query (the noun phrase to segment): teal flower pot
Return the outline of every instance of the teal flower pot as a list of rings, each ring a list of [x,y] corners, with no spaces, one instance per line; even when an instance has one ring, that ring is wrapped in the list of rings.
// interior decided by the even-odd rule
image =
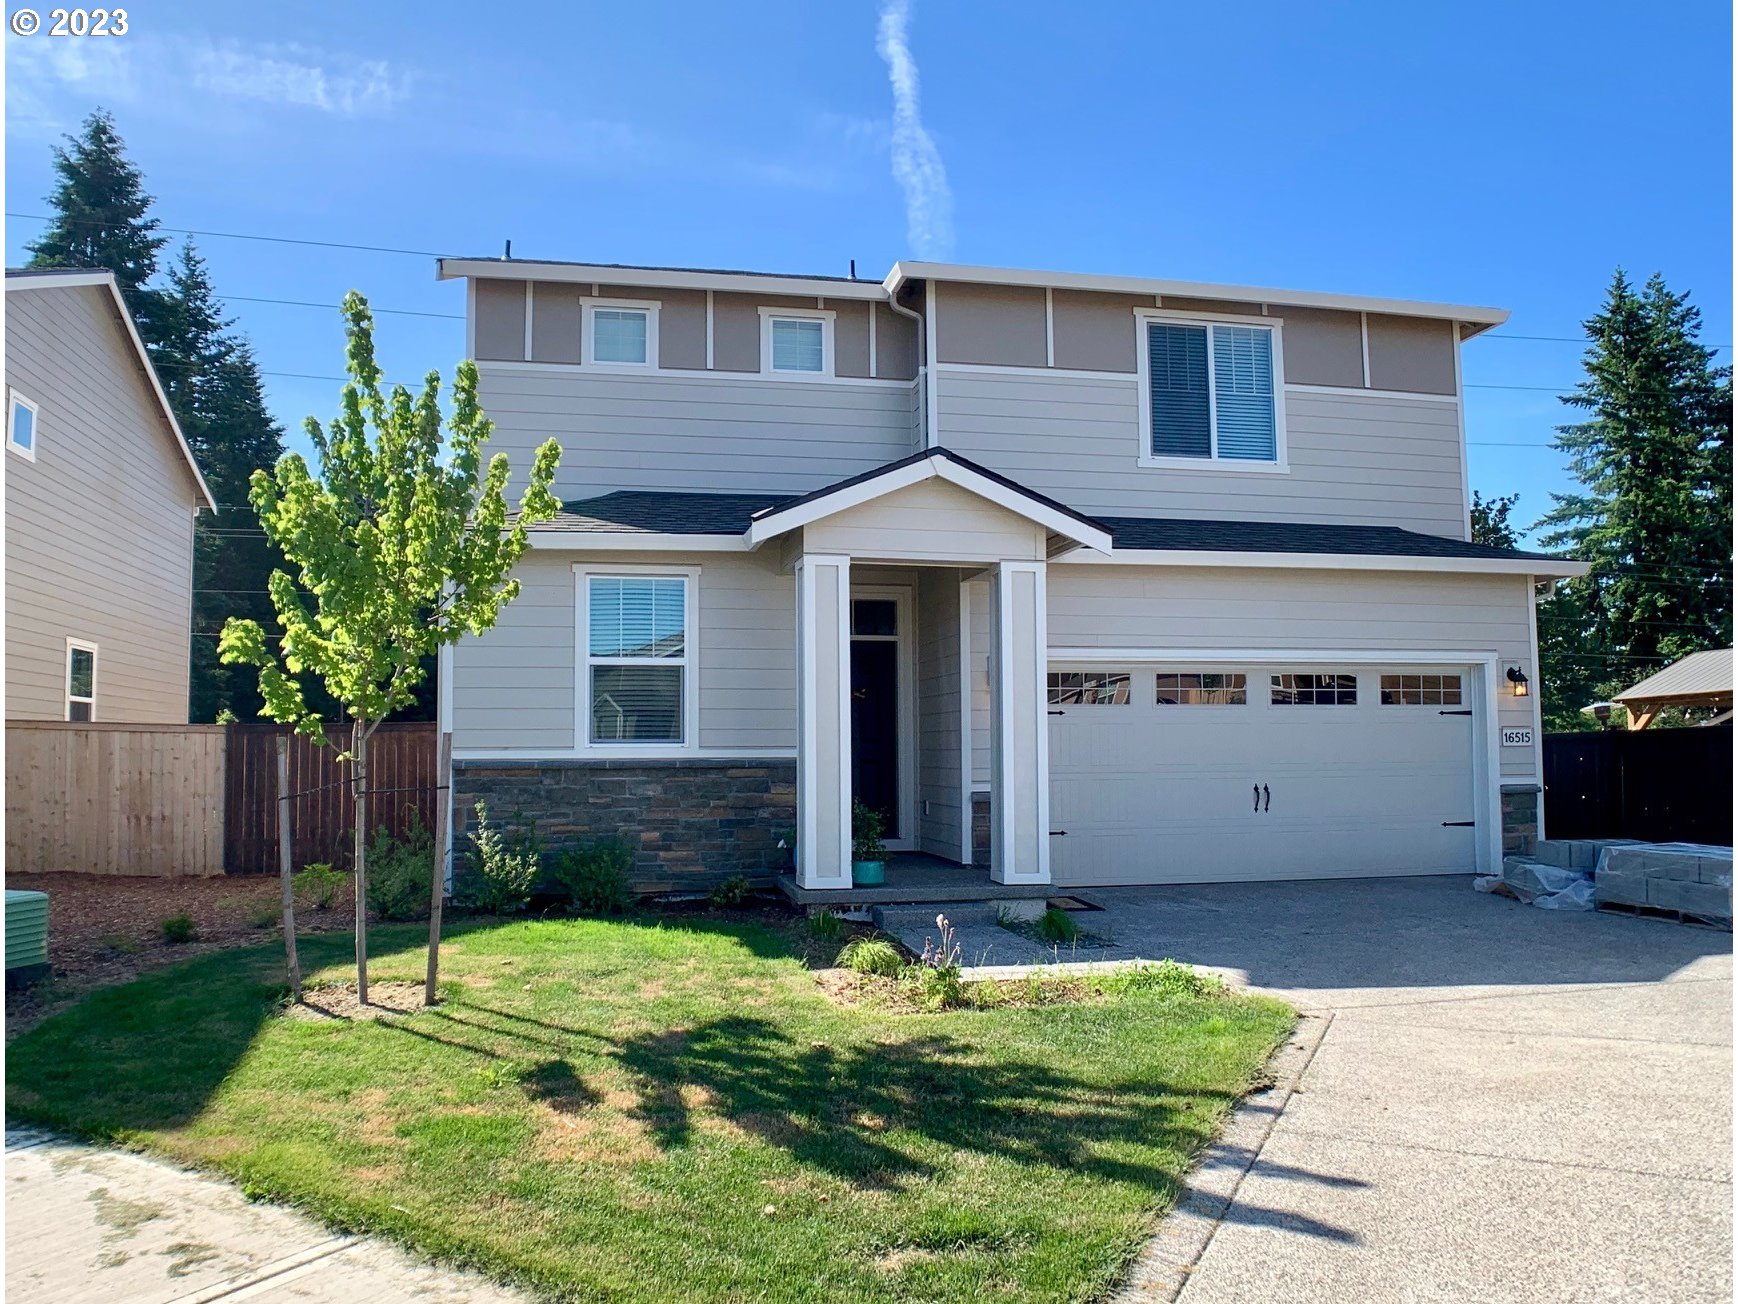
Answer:
[[[885,861],[852,861],[852,880],[854,886],[862,887],[883,885],[885,881]]]

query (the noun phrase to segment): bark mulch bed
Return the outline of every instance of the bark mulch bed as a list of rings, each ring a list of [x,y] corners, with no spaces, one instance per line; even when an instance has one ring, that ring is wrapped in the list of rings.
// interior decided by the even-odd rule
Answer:
[[[278,877],[271,875],[224,876],[209,878],[149,878],[59,873],[6,875],[7,888],[49,893],[49,958],[53,976],[23,990],[6,992],[6,1038],[11,1039],[93,988],[126,981],[138,975],[210,951],[277,941],[281,937]],[[346,882],[325,912],[297,905],[297,933],[348,930],[352,925],[352,898]],[[194,922],[195,940],[178,944],[165,941],[162,922],[185,913]]]

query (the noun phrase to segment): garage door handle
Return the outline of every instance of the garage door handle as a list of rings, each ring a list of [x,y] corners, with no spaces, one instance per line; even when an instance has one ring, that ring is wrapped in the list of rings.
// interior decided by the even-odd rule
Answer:
[[[1254,797],[1254,804],[1253,809],[1255,813],[1259,813],[1261,809],[1261,786],[1258,784],[1253,787]]]
[[[1264,800],[1263,809],[1264,813],[1271,808],[1271,792],[1264,783],[1262,790]]]
[[[1438,715],[1470,716],[1474,713],[1471,709],[1466,709],[1462,710],[1440,710]]]
[[[1441,827],[1475,827],[1477,822],[1470,820],[1465,821],[1443,821]]]
[[[1051,830],[1048,836],[1067,836],[1067,830]]]
[[[1049,715],[1057,716],[1064,715],[1065,711],[1057,709],[1059,710],[1048,710]]]

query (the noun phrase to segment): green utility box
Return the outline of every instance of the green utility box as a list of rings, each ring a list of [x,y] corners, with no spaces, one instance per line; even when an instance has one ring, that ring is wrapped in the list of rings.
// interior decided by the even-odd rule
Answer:
[[[6,980],[8,988],[33,983],[49,974],[48,947],[49,896],[44,892],[6,889],[5,938]]]

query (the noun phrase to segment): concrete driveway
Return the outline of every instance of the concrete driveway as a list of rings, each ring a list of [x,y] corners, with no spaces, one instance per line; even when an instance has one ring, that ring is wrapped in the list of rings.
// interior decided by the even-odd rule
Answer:
[[[1279,1065],[1289,1083],[1252,1099],[1200,1175],[1221,1197],[1188,1201],[1155,1244],[1155,1258],[1127,1298],[1180,1299],[1185,1303],[1399,1300],[1729,1301],[1732,1297],[1732,935],[1704,929],[1605,914],[1556,913],[1473,892],[1466,877],[1104,890],[1079,893],[1104,910],[1075,917],[1115,945],[1055,959],[1166,957],[1213,968],[1292,1001],[1310,1016]],[[966,922],[961,939],[967,963],[1031,960],[1032,949],[984,916]]]

